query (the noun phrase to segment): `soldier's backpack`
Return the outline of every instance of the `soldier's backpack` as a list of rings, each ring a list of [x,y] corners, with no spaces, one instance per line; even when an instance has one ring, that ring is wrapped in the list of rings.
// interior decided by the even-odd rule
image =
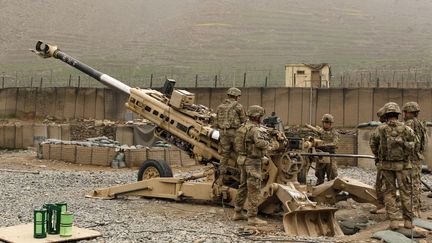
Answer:
[[[406,159],[406,154],[404,150],[404,143],[405,139],[403,137],[405,127],[403,126],[398,125],[396,126],[387,126],[384,131],[385,140],[386,146],[386,151],[383,151],[385,156],[385,160],[392,161],[401,161]]]
[[[225,101],[220,105],[218,106],[217,111],[217,120],[218,124],[217,124],[220,129],[228,129],[232,127],[237,127],[240,125],[240,121],[237,114],[235,114],[236,112],[234,108],[238,103],[237,101],[229,102]]]
[[[240,154],[246,154],[246,134],[251,130],[252,126],[245,124],[237,129],[236,132],[234,144],[235,148],[235,151]]]

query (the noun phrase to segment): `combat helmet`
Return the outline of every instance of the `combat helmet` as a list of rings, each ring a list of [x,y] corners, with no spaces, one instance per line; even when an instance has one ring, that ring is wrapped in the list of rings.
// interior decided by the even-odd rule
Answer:
[[[384,108],[384,114],[395,113],[400,114],[401,112],[400,108],[397,104],[393,102],[388,102],[390,103],[386,103],[383,108]]]
[[[418,112],[420,111],[420,107],[417,102],[411,101],[412,102],[408,102],[403,105],[402,110],[408,112]]]
[[[260,117],[264,115],[265,113],[265,109],[262,107],[257,105],[253,105],[251,106],[250,106],[247,112],[247,115],[250,117]]]
[[[333,123],[334,121],[334,117],[330,114],[324,114],[321,121],[324,122],[329,123]]]
[[[241,90],[235,87],[232,87],[227,90],[227,95],[230,95],[236,97],[241,96]]]
[[[384,107],[381,107],[377,112],[377,117],[381,118],[384,114]]]

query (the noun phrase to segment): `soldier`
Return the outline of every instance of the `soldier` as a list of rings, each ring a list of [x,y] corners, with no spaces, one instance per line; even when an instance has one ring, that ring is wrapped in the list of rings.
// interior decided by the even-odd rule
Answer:
[[[339,140],[339,133],[331,126],[334,122],[334,117],[330,114],[324,114],[322,118],[322,122],[323,126],[322,128],[318,126],[314,127],[306,125],[318,134],[320,139],[323,141],[323,145],[316,147],[324,152],[335,153],[336,148]],[[326,176],[328,181],[332,180],[336,178],[338,174],[337,169],[337,165],[333,158],[327,158],[329,157],[317,160],[315,174],[317,178],[317,186],[323,183]]]
[[[384,113],[387,120],[385,124],[377,128],[377,135],[372,137],[370,141],[370,146],[373,153],[378,156],[379,162],[381,166],[381,171],[385,186],[384,197],[385,206],[390,222],[390,229],[395,231],[399,227],[397,219],[398,217],[398,211],[402,211],[402,215],[404,220],[404,228],[413,228],[412,218],[413,220],[412,206],[410,200],[410,185],[411,165],[409,159],[415,149],[415,145],[418,141],[412,129],[397,120],[401,112],[399,106],[395,103],[390,102],[384,106]],[[396,200],[396,190],[399,189],[401,205],[399,209]]]
[[[240,183],[235,203],[235,212],[232,220],[244,220],[247,218],[249,225],[262,225],[267,224],[267,222],[258,218],[257,218],[259,198],[260,194],[262,177],[261,169],[265,153],[269,147],[269,143],[265,138],[265,132],[264,128],[260,126],[262,118],[265,112],[263,108],[257,105],[249,107],[247,114],[249,118],[245,125],[238,129],[236,137],[236,147],[239,151],[240,156],[237,161],[241,176],[240,179]],[[247,198],[248,201],[247,216],[243,214],[243,207]]]
[[[413,130],[417,137],[420,143],[416,144],[416,150],[411,157],[411,161],[413,166],[412,173],[412,180],[414,191],[413,189],[414,212],[418,218],[420,217],[421,197],[421,166],[424,159],[424,154],[427,142],[427,128],[424,123],[417,118],[420,111],[420,106],[415,102],[407,102],[403,107],[405,125],[409,126]]]
[[[377,168],[377,174],[376,179],[375,188],[377,195],[377,199],[379,203],[379,204],[376,209],[371,210],[371,213],[378,214],[384,214],[385,212],[384,200],[383,187],[383,180],[382,176],[381,165],[379,162],[379,155],[375,154],[374,154],[376,158],[375,160],[375,164]],[[382,107],[378,110],[377,115],[380,121],[383,125],[386,121],[386,119],[384,113],[384,107]],[[370,140],[374,139],[374,137],[378,136],[378,134],[377,129],[371,133],[371,137]]]
[[[228,89],[227,94],[228,98],[227,98],[217,107],[216,116],[216,126],[220,131],[220,142],[219,151],[222,157],[220,164],[220,174],[217,183],[221,185],[225,176],[227,172],[227,168],[230,155],[234,150],[234,142],[236,129],[237,129],[246,121],[246,117],[245,112],[243,106],[239,103],[241,92],[238,88],[233,87]]]

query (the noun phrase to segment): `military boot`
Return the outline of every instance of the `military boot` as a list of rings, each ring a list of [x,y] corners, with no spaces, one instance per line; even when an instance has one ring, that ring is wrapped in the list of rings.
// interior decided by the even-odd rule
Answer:
[[[233,220],[236,221],[240,220],[244,220],[248,219],[246,215],[244,214],[242,209],[240,208],[235,208],[235,211],[233,216]]]
[[[413,222],[410,220],[404,220],[404,228],[411,229],[415,228],[414,227]]]
[[[259,219],[260,218],[254,217],[249,217],[248,220],[248,225],[254,225],[252,226],[262,225],[266,225],[267,223],[267,221]]]
[[[397,230],[399,227],[399,222],[395,220],[391,220],[390,223],[390,229],[393,230]]]
[[[375,214],[385,214],[386,212],[385,206],[384,205],[380,205],[370,211],[370,213]]]

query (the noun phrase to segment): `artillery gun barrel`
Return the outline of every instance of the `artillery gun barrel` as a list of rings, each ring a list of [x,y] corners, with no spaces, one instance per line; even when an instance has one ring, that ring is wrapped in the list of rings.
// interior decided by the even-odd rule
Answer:
[[[375,159],[375,156],[371,155],[353,154],[335,154],[316,152],[318,153],[300,153],[301,156],[312,157],[330,157],[349,158],[360,158],[371,159]]]
[[[83,63],[71,56],[63,52],[56,46],[50,45],[42,41],[38,41],[35,50],[31,50],[40,56],[44,58],[54,57],[87,74],[100,82],[105,85],[111,88],[127,95],[130,95],[130,91],[131,87],[114,78],[95,69]]]
[[[194,98],[190,93],[180,90],[172,90],[170,95],[151,89],[132,88],[116,79],[89,66],[61,51],[57,46],[38,41],[36,45],[36,49],[31,51],[44,58],[54,57],[89,75],[105,85],[129,96],[128,100],[125,104],[127,108],[156,125],[155,134],[158,137],[178,147],[192,156],[199,162],[215,162],[219,161],[221,156],[218,152],[218,147],[219,131],[210,126],[212,116],[211,110],[204,106],[196,106],[193,102]]]

